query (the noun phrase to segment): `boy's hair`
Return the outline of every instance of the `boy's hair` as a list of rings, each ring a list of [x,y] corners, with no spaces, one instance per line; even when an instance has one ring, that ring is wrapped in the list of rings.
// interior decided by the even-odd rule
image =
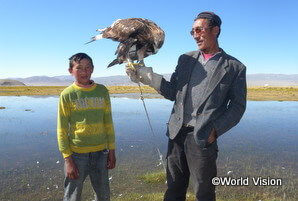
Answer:
[[[88,59],[90,62],[92,66],[93,67],[94,67],[93,62],[90,56],[89,56],[85,53],[78,53],[76,54],[75,54],[69,58],[69,69],[72,69],[73,67],[74,62],[77,63],[78,63],[83,59]]]

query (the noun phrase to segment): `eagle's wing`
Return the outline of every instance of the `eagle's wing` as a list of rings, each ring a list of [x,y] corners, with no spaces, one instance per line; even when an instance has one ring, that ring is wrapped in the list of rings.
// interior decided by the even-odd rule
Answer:
[[[144,20],[145,19],[137,18],[127,18],[129,19],[118,20],[103,32],[103,38],[108,38],[120,42],[115,53],[116,55],[117,53],[117,58],[111,62],[108,66],[109,67],[110,67],[116,64],[120,64],[130,59],[129,53],[132,47],[136,49],[135,45],[140,45],[140,44],[144,45],[146,44],[146,40],[148,37],[148,30],[149,32],[148,26]],[[135,59],[137,58],[132,58]]]
[[[139,34],[145,31],[146,33],[147,26],[138,18],[130,18],[126,19],[121,19],[116,21],[110,26],[105,30],[102,32],[103,36],[103,38],[108,38],[113,40],[116,41],[122,42],[128,39],[129,38],[134,38]]]

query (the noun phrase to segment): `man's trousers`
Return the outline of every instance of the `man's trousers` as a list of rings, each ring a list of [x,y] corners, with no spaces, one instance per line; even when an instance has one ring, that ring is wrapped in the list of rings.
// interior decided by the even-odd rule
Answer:
[[[217,173],[216,161],[217,157],[217,143],[216,141],[208,145],[204,148],[200,148],[198,144],[195,143],[193,132],[193,127],[182,127],[177,136],[173,140],[169,139],[168,145],[167,162],[167,189],[164,197],[164,201],[185,201],[187,189],[189,184],[189,177],[193,183],[195,198],[196,196],[196,201],[215,201],[215,187],[212,183],[212,178],[216,177]]]

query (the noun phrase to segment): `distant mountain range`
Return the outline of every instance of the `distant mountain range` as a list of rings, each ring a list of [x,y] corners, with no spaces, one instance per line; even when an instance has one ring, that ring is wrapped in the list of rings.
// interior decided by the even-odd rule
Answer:
[[[52,77],[44,76],[36,76],[25,78],[16,78],[0,79],[0,86],[6,85],[20,85],[23,83],[28,86],[67,86],[73,83],[74,79],[70,74],[65,76],[56,76]],[[287,75],[283,74],[247,74],[247,82],[248,86],[298,86],[298,74]],[[97,83],[103,84],[107,86],[124,85],[136,85],[129,80],[128,76],[124,75],[120,75],[119,76],[97,77],[91,78]],[[163,75],[166,80],[170,79],[171,73]],[[9,82],[6,80],[13,80],[19,82]]]
[[[10,79],[0,79],[0,86],[25,86],[25,84],[19,81]]]
[[[247,77],[247,82],[248,86],[298,86],[298,74],[288,74],[290,75],[282,74],[248,74]]]

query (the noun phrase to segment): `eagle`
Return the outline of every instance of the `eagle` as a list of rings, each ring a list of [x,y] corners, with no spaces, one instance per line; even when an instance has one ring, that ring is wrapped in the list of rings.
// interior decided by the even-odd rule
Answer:
[[[119,19],[114,22],[109,26],[105,28],[95,30],[101,33],[91,38],[91,40],[85,44],[104,38],[110,39],[114,41],[118,41],[119,44],[115,53],[118,56],[107,66],[110,67],[117,64],[128,63],[130,66],[131,64],[138,65],[144,65],[143,59],[146,57],[157,53],[162,46],[164,42],[165,34],[163,30],[156,24],[152,21],[147,19],[141,18],[129,18],[125,19]],[[133,61],[137,61],[139,63],[134,64]]]

